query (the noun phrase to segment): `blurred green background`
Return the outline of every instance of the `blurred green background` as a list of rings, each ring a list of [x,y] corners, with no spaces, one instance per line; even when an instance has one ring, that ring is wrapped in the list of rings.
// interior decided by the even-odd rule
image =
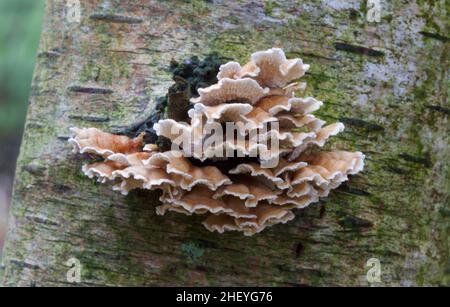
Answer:
[[[0,256],[6,228],[15,163],[18,154],[28,103],[28,99],[37,50],[39,42],[45,0],[0,0]]]

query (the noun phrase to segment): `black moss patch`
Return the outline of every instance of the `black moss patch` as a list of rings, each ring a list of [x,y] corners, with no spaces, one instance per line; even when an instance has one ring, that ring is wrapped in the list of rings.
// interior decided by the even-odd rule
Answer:
[[[163,150],[169,150],[171,145],[171,141],[163,137],[158,137],[153,129],[153,125],[161,119],[170,118],[179,121],[189,121],[187,114],[191,106],[190,98],[198,96],[198,88],[207,87],[218,82],[216,77],[220,66],[226,60],[215,53],[208,55],[202,60],[195,56],[180,63],[172,59],[170,65],[170,70],[173,76],[174,84],[170,87],[166,96],[158,98],[156,104],[155,108],[151,115],[143,121],[138,123],[127,129],[121,133],[131,137],[137,137],[140,133],[145,132],[145,143],[152,143],[156,144]]]
[[[225,60],[216,53],[212,53],[204,58],[204,60],[199,60],[198,56],[195,56],[181,63],[172,60],[170,67],[175,82],[183,82],[187,84],[189,92],[189,96],[193,97],[198,95],[198,89],[209,86],[218,82],[216,77],[220,66]]]

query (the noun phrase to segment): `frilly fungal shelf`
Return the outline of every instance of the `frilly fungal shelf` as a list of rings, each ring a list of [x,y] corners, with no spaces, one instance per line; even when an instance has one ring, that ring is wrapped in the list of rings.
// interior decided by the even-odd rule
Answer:
[[[101,182],[113,182],[113,188],[125,195],[132,189],[161,190],[161,205],[156,208],[158,214],[164,215],[168,210],[185,214],[203,214],[208,215],[203,224],[208,230],[222,232],[230,230],[242,231],[245,235],[253,235],[272,225],[288,222],[294,218],[293,209],[303,208],[325,196],[352,175],[363,170],[364,156],[361,152],[333,151],[319,151],[329,137],[341,132],[344,128],[342,122],[324,126],[325,122],[311,114],[322,106],[322,102],[311,97],[301,98],[293,96],[295,91],[304,88],[305,84],[292,82],[303,76],[309,68],[301,59],[288,60],[281,49],[275,48],[269,50],[253,53],[251,61],[243,66],[235,62],[230,62],[221,66],[217,77],[218,83],[206,88],[198,89],[199,97],[191,99],[193,106],[189,111],[190,124],[181,123],[171,119],[163,119],[153,126],[158,136],[167,138],[176,143],[182,133],[192,134],[192,145],[203,145],[202,150],[193,154],[193,158],[187,158],[185,153],[192,152],[190,146],[183,145],[182,151],[160,151],[155,144],[145,144],[142,134],[133,139],[123,136],[105,133],[95,128],[73,129],[74,137],[69,140],[78,152],[101,156],[105,160],[82,166],[84,174]],[[240,131],[244,136],[244,140],[236,138],[217,144],[212,148],[204,146],[208,136],[202,127],[210,123],[222,123],[226,122],[242,123],[253,129],[258,129],[269,123],[278,123],[279,129],[269,129],[262,137],[268,139],[276,138],[280,148],[257,147],[252,149],[246,140],[248,130]],[[231,157],[220,159],[213,159],[218,150],[229,150],[240,153],[244,158]],[[269,168],[263,167],[264,160],[275,157],[280,160],[277,165]],[[247,157],[256,150],[257,158]],[[227,167],[217,167],[226,163]]]

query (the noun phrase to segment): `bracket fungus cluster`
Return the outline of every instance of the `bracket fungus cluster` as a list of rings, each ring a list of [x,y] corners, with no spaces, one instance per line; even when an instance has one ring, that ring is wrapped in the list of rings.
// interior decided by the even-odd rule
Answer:
[[[102,157],[103,161],[83,166],[84,174],[101,182],[113,182],[113,188],[125,195],[132,189],[161,190],[161,205],[156,208],[158,214],[164,215],[168,210],[185,214],[203,214],[207,216],[203,223],[208,230],[222,232],[230,230],[242,231],[245,235],[253,235],[272,225],[288,222],[294,218],[293,209],[303,208],[327,195],[352,175],[363,170],[364,156],[361,152],[331,151],[320,150],[328,138],[342,131],[344,127],[342,123],[328,124],[312,115],[323,103],[311,97],[295,97],[294,93],[305,87],[304,83],[292,82],[302,77],[309,68],[301,59],[287,59],[283,51],[277,47],[268,50],[254,53],[249,63],[243,66],[236,62],[228,62],[220,67],[216,84],[198,90],[199,96],[191,99],[192,107],[188,112],[190,123],[184,123],[171,119],[162,119],[153,126],[157,136],[167,138],[181,150],[162,151],[155,144],[145,144],[142,134],[134,138],[102,132],[96,128],[72,129],[74,136],[69,140],[79,153],[89,153]],[[215,123],[222,127],[229,122],[245,124],[245,128],[221,142],[207,142],[211,133],[205,126]],[[265,126],[264,133],[259,133],[258,140],[275,141],[276,146],[250,142],[249,135]],[[180,142],[180,135],[188,135],[190,142]],[[277,162],[268,166],[267,162],[275,157]],[[191,150],[198,145],[200,150]]]

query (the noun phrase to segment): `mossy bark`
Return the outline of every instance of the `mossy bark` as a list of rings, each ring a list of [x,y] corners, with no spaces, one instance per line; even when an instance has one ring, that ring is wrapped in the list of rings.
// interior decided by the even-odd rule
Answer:
[[[449,285],[449,152],[448,97],[449,45],[446,1],[381,1],[382,19],[380,23],[369,23],[365,16],[367,8],[364,1],[272,1],[268,7],[264,1],[205,1],[105,0],[81,1],[81,23],[70,23],[65,17],[65,1],[49,1],[32,88],[27,122],[17,169],[9,232],[0,271],[0,284],[27,286],[68,285],[66,260],[76,257],[82,264],[80,285],[262,285],[368,285],[366,261],[377,257],[381,263],[381,282],[375,285]],[[67,140],[70,126],[86,127],[93,126],[109,131],[118,131],[148,117],[157,98],[165,95],[172,82],[169,67],[171,58],[179,61],[196,55],[200,57],[215,51],[221,56],[244,62],[252,51],[281,46],[290,57],[299,56],[312,67],[305,79],[308,83],[307,93],[323,100],[325,105],[317,114],[330,122],[341,120],[346,124],[346,131],[333,139],[327,147],[363,151],[367,157],[365,170],[321,202],[299,212],[294,222],[273,227],[251,238],[235,233],[220,234],[207,232],[200,224],[202,218],[172,214],[162,217],[155,215],[156,197],[150,193],[137,192],[125,197],[83,176],[80,169],[85,159],[72,152]]]

